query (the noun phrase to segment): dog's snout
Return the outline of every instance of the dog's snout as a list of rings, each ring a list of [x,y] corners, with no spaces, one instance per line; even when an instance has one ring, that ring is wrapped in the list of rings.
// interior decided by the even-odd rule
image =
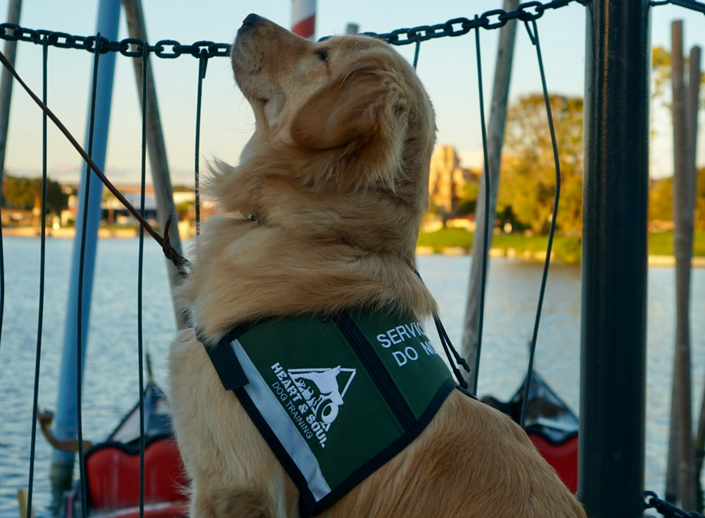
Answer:
[[[262,19],[263,18],[258,15],[253,13],[250,13],[243,21],[242,28],[249,27],[253,27],[257,25]]]

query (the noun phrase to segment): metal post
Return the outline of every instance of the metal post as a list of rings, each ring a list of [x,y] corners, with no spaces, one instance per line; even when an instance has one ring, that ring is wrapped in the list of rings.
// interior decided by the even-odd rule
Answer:
[[[686,103],[686,86],[684,81],[683,22],[679,20],[672,22],[672,46],[671,53],[673,94],[672,99],[674,150],[673,198],[674,250],[676,261],[676,337],[675,343],[671,419],[667,484],[667,495],[671,496],[676,488],[677,500],[685,510],[696,510],[696,483],[693,470],[694,453],[692,439],[692,403],[689,305],[690,291],[690,274],[693,243],[693,205],[689,200],[694,197],[694,191],[689,178],[691,174]],[[670,488],[668,483],[674,480],[677,485]]]
[[[646,356],[647,242],[650,33],[649,0],[591,0],[587,2],[585,102],[585,165],[583,193],[582,312],[579,496],[584,503],[589,517],[635,518],[643,515]]]
[[[80,242],[83,223],[83,198],[86,194],[85,190],[86,170],[84,170],[79,191],[79,200],[68,299],[63,352],[58,395],[54,434],[60,440],[77,439],[77,385],[77,318]],[[102,182],[92,181],[88,190],[89,204],[87,211],[86,238],[84,257],[84,275],[82,301],[82,348],[82,359],[85,357],[98,231],[101,213]],[[99,63],[92,159],[104,170],[115,63],[115,53],[107,53],[102,56]],[[55,502],[71,484],[74,459],[73,453],[54,450],[51,469],[52,489]],[[105,39],[117,40],[121,0],[100,0],[97,22],[97,30]]]
[[[4,170],[11,101],[12,93],[12,87],[14,82],[9,70],[3,67],[2,78],[0,84],[0,185],[2,185]],[[12,0],[8,7],[8,23],[19,24],[21,12],[22,0]],[[5,40],[4,53],[11,65],[14,66],[16,54],[17,41]]]

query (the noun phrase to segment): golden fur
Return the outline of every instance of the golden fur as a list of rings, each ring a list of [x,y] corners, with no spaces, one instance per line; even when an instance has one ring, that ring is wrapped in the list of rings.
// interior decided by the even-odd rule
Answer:
[[[330,312],[362,306],[410,310],[423,319],[437,312],[434,300],[412,269],[420,220],[427,207],[429,162],[436,136],[433,108],[412,67],[387,44],[368,37],[335,37],[319,44],[307,41],[262,18],[249,16],[238,33],[232,55],[236,81],[255,111],[256,129],[236,168],[219,163],[209,188],[226,214],[210,219],[198,244],[194,271],[181,288],[181,303],[209,341],[216,340],[237,323],[263,317]],[[538,453],[522,430],[502,414],[454,390],[426,430],[412,444],[321,515],[327,517],[585,517],[581,507]],[[191,483],[191,516],[195,518],[298,517],[297,490],[231,391],[225,391],[193,329],[185,331],[173,343],[170,356],[171,398],[176,435]]]

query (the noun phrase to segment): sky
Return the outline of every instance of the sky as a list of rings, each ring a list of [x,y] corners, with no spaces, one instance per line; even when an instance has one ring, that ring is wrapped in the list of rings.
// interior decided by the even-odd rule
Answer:
[[[418,72],[437,110],[438,143],[454,145],[465,165],[478,167],[482,162],[475,39],[472,33],[458,38],[442,38],[422,44]],[[260,0],[256,2],[217,0],[192,2],[169,0],[143,0],[150,43],[164,38],[188,44],[201,40],[230,43],[245,16],[252,11],[286,27],[291,25],[291,0]],[[502,0],[358,0],[354,2],[335,0],[318,0],[316,35],[342,34],[350,21],[359,25],[361,31],[388,32],[397,28],[437,24],[456,17],[470,17],[502,6]],[[198,60],[188,55],[174,60],[152,59],[173,184],[187,185],[193,182],[195,155],[195,121]],[[235,86],[228,58],[214,58],[209,62],[204,87],[200,156],[201,164],[214,157],[236,165],[241,150],[253,131],[254,121],[250,107]],[[582,96],[584,84],[585,8],[574,2],[567,7],[546,12],[537,23],[550,93]],[[117,57],[108,149],[105,170],[114,183],[123,184],[139,182],[140,154],[140,114],[135,78],[130,58]],[[49,105],[80,142],[84,142],[92,55],[86,51],[49,49]],[[22,90],[14,88],[6,163],[8,174],[28,176],[41,175],[41,113]],[[95,33],[98,0],[23,0],[21,26],[87,36]],[[659,6],[652,10],[652,44],[670,47],[670,26],[672,19],[684,19],[685,49],[697,44],[705,47],[705,16],[672,6]],[[535,51],[522,25],[518,27],[510,101],[525,93],[541,91]],[[83,162],[56,129],[49,128],[48,176],[62,182],[77,182]],[[668,113],[653,111],[652,177],[672,175],[671,145]],[[30,43],[19,43],[16,69],[37,93],[41,91],[41,48]],[[498,31],[480,31],[483,84],[487,117],[493,77]],[[705,131],[701,131],[699,165],[705,165]],[[397,48],[409,61],[413,59],[413,45]],[[0,0],[0,16],[6,19],[9,0]],[[123,14],[118,39],[128,36]],[[701,113],[701,130],[705,129],[705,116]]]

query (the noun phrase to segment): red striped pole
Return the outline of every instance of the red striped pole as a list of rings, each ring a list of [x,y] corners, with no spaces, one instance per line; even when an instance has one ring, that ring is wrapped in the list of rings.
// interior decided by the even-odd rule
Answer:
[[[298,35],[311,40],[315,40],[315,26],[316,0],[292,0],[292,32]]]

